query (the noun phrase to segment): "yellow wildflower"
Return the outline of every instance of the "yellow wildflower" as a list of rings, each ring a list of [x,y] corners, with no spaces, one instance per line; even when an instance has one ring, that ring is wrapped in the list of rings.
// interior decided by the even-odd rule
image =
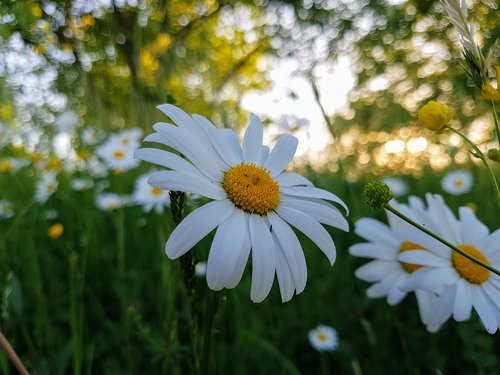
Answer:
[[[50,238],[56,239],[58,238],[62,235],[64,231],[64,227],[62,224],[58,223],[56,223],[49,228],[47,233]]]
[[[451,121],[452,115],[450,109],[445,105],[434,101],[430,101],[422,107],[418,113],[418,118],[423,127],[433,130],[440,130],[447,124]]]
[[[496,101],[500,101],[500,68],[499,66],[495,66],[496,73],[497,77],[497,88],[496,88],[489,82],[484,83],[482,86],[482,92],[480,96],[481,99],[491,100]]]

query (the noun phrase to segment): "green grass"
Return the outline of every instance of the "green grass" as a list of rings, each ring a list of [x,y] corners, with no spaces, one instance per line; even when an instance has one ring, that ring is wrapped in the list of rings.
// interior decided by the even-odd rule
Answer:
[[[185,292],[182,270],[178,261],[169,260],[164,253],[165,242],[174,225],[169,211],[160,216],[153,213],[144,214],[139,207],[128,207],[109,213],[100,212],[94,205],[95,191],[75,192],[69,188],[67,175],[60,176],[60,187],[44,206],[32,203],[34,177],[28,170],[23,170],[15,174],[0,174],[0,184],[7,187],[5,197],[14,203],[16,217],[0,220],[0,256],[1,328],[32,374],[135,374],[144,373],[185,374],[193,370],[193,348],[199,353],[203,340],[204,319],[196,320],[196,316],[203,317],[208,293],[205,280],[198,278],[197,293],[192,302]],[[216,293],[215,332],[210,359],[212,374],[452,374],[492,374],[498,369],[499,335],[488,335],[476,316],[466,323],[449,322],[436,334],[428,333],[420,321],[414,296],[410,294],[399,306],[391,307],[383,299],[371,300],[365,294],[368,284],[354,278],[354,270],[367,261],[349,256],[348,247],[360,240],[355,234],[329,229],[337,248],[337,260],[333,268],[312,241],[299,234],[308,264],[308,281],[305,291],[282,305],[276,281],[268,298],[258,305],[250,301],[250,264],[241,283],[234,289]],[[310,178],[320,187],[325,188],[343,197],[351,208],[350,223],[363,216],[372,216],[384,220],[383,212],[374,212],[361,201],[362,182],[348,185],[333,174],[311,174]],[[474,201],[479,218],[493,230],[498,223],[498,210],[491,199],[478,199],[492,194],[485,174],[477,173],[475,189],[461,198],[443,194],[455,212],[458,205]],[[318,324],[330,325],[339,332],[340,346],[334,353],[319,353],[310,346],[306,334]],[[413,182],[408,176],[411,194],[421,196],[428,192],[441,192],[439,174],[428,173]],[[131,193],[135,172],[111,178],[111,190]],[[206,259],[211,239],[210,235],[192,250],[199,259]],[[59,239],[50,239],[46,231],[55,222],[63,223],[65,230]],[[0,373],[15,374],[3,353],[0,357]],[[58,211],[58,219],[46,220],[43,213],[49,209]],[[188,202],[187,210],[193,209],[193,202]]]

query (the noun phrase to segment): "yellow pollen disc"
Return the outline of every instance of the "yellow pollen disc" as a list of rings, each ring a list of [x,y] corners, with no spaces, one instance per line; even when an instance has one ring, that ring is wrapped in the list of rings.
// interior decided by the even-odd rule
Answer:
[[[223,181],[223,187],[231,201],[238,207],[245,211],[252,213],[265,214],[278,206],[280,200],[279,185],[270,175],[267,169],[251,164],[242,163],[226,171]]]
[[[118,150],[114,152],[113,155],[114,158],[119,159],[123,158],[125,155],[124,151]]]
[[[3,172],[8,172],[12,170],[13,169],[13,165],[11,161],[6,160],[4,161],[0,161],[0,171]]]
[[[454,182],[454,186],[458,188],[463,186],[463,181],[461,180],[455,180]]]
[[[159,188],[153,187],[151,189],[151,194],[155,196],[161,195],[163,191],[164,190]]]
[[[423,247],[415,243],[408,241],[406,241],[401,245],[400,252],[401,253],[411,250],[428,250]],[[408,273],[412,273],[422,267],[421,265],[415,264],[410,263],[400,262],[402,268]]]
[[[322,342],[326,341],[327,339],[327,335],[324,333],[319,333],[318,336],[318,340]]]
[[[489,279],[489,271],[468,259],[457,252],[453,251],[451,258],[453,266],[462,278],[473,284],[481,284]],[[482,252],[473,246],[471,245],[461,244],[463,245],[457,245],[458,248],[477,259],[488,265],[490,264],[488,260]]]

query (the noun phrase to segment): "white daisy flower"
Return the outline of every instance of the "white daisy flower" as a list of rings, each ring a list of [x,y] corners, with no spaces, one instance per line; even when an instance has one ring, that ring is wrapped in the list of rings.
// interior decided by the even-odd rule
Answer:
[[[14,212],[12,206],[12,204],[8,201],[3,199],[1,200],[0,201],[0,218],[3,218],[8,219],[14,216]]]
[[[70,185],[73,190],[78,191],[82,191],[87,190],[93,187],[94,183],[91,179],[75,178],[71,180]]]
[[[402,287],[408,290],[419,288],[439,294],[435,309],[428,323],[435,325],[442,324],[452,316],[457,321],[463,321],[470,318],[472,309],[476,311],[487,331],[493,335],[500,326],[500,277],[484,268],[474,263],[435,239],[421,232],[413,232],[410,236],[410,241],[417,242],[427,250],[412,250],[399,255],[399,260],[426,266],[415,271]],[[497,269],[500,269],[500,229],[490,234],[487,227],[479,221],[472,210],[467,207],[460,207],[458,221],[444,202],[442,196],[427,194],[428,216],[437,234],[470,255]]]
[[[400,290],[412,273],[422,267],[416,264],[401,262],[398,258],[399,254],[415,249],[424,249],[418,242],[413,242],[408,239],[407,231],[415,228],[386,210],[388,220],[388,226],[372,218],[362,218],[355,223],[355,233],[369,242],[352,245],[349,249],[349,253],[355,256],[375,259],[356,270],[355,274],[357,278],[374,284],[367,291],[368,297],[373,298],[387,297],[387,304],[395,305],[402,301],[408,292]],[[430,332],[436,332],[440,325],[430,325],[430,318],[436,298],[433,293],[420,290],[415,291],[421,320]],[[429,225],[422,213],[424,208],[423,203],[419,198],[410,196],[408,205],[400,204],[393,199],[390,203],[396,209],[416,221]]]
[[[48,172],[43,174],[41,179],[37,183],[36,185],[35,200],[40,203],[45,203],[52,194],[57,190],[58,186],[57,176],[55,172]]]
[[[154,173],[149,173],[139,177],[135,184],[135,189],[132,195],[132,199],[133,203],[137,204],[142,205],[145,212],[149,212],[154,208],[157,213],[160,214],[163,212],[164,208],[170,205],[169,191],[160,188],[154,187],[148,184],[148,179]]]
[[[309,341],[312,347],[318,351],[322,352],[325,351],[334,351],[338,346],[338,335],[336,330],[331,327],[324,325],[318,325],[314,330],[309,331],[308,335]]]
[[[151,148],[139,149],[135,157],[172,169],[156,173],[149,180],[150,185],[160,188],[198,194],[213,200],[188,215],[173,231],[166,244],[166,254],[173,259],[182,256],[211,231],[217,229],[209,254],[207,265],[207,280],[209,288],[216,290],[235,287],[239,283],[251,251],[252,255],[252,275],[251,300],[259,303],[269,294],[276,273],[279,284],[282,300],[286,302],[305,288],[307,276],[306,262],[300,243],[289,223],[312,239],[333,264],[337,255],[332,238],[321,223],[347,231],[348,223],[338,209],[326,201],[333,201],[347,208],[341,199],[329,192],[313,187],[312,183],[298,174],[283,172],[296,151],[298,140],[290,135],[281,135],[272,151],[262,145],[263,135],[262,124],[257,116],[252,115],[241,146],[233,130],[216,128],[210,121],[199,115],[190,116],[175,106],[167,104],[158,106],[177,126],[166,123],[154,124],[155,133],[148,136],[145,140],[166,145],[185,155],[186,159],[167,151]]]
[[[96,153],[110,169],[122,171],[126,171],[134,168],[138,166],[139,162],[136,158],[135,160],[133,154],[137,148],[135,144],[126,144],[122,143],[121,139],[117,137],[112,137],[107,141],[96,149]]]
[[[139,128],[130,128],[132,129],[127,129],[120,132],[111,136],[110,140],[118,142],[124,146],[133,148],[134,150],[138,148],[140,144],[140,139],[143,134],[143,130]]]
[[[76,128],[80,125],[81,119],[74,111],[69,110],[62,113],[57,116],[55,121],[55,125],[58,130],[58,132],[70,134],[74,132]]]
[[[394,177],[385,177],[381,179],[389,188],[394,196],[395,197],[399,197],[405,195],[408,191],[408,186],[406,182],[400,178]]]
[[[443,191],[444,191],[453,195],[460,195],[468,192],[472,189],[473,183],[473,178],[471,172],[467,170],[456,170],[450,172],[443,178],[441,183]]]
[[[116,209],[120,208],[123,206],[123,202],[122,198],[118,195],[114,193],[102,193],[96,196],[96,205],[100,210],[105,211],[112,211]]]
[[[29,165],[30,163],[29,159],[24,158],[20,158],[6,157],[8,158],[4,158],[0,159],[0,173],[3,172],[15,172],[24,167]]]
[[[90,127],[89,127],[82,130],[81,137],[82,142],[87,145],[94,145],[98,143],[101,139],[102,135],[99,131],[94,128]]]
[[[91,177],[96,178],[100,178],[104,177],[108,175],[108,170],[107,166],[96,158],[90,158],[86,160],[86,166],[89,173]]]

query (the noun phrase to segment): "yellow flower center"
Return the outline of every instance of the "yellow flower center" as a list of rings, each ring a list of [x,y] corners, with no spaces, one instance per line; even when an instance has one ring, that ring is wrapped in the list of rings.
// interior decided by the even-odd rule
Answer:
[[[248,164],[242,163],[226,171],[223,181],[223,187],[231,201],[238,207],[247,212],[252,213],[265,214],[278,206],[280,200],[279,185],[270,175],[268,170],[262,167],[258,167],[254,164]]]
[[[461,180],[455,180],[454,182],[454,186],[458,188],[462,187],[463,185],[463,181]]]
[[[457,252],[453,251],[451,258],[453,266],[462,278],[473,284],[481,284],[489,279],[489,271],[473,262]],[[471,245],[463,244],[461,245],[457,245],[458,248],[477,259],[488,265],[490,264],[485,255],[479,250]]]
[[[4,161],[0,161],[0,171],[3,172],[8,172],[12,170],[13,168],[13,163],[7,160],[2,160]]]
[[[113,157],[117,159],[122,159],[125,155],[125,153],[123,151],[119,150],[113,152]]]
[[[406,251],[419,249],[424,250],[428,250],[423,247],[415,243],[409,241],[405,241],[401,246],[400,251],[400,253],[406,252]],[[421,265],[415,264],[410,263],[400,262],[402,268],[408,273],[412,273],[422,267]]]
[[[327,335],[325,333],[321,332],[320,332],[317,337],[320,342],[323,342],[327,340]]]
[[[155,196],[158,196],[162,194],[163,191],[164,190],[156,187],[152,187],[151,190],[151,194]]]
[[[54,239],[59,237],[63,234],[64,228],[62,224],[58,223],[56,223],[50,227],[48,231],[48,235],[49,237]]]

